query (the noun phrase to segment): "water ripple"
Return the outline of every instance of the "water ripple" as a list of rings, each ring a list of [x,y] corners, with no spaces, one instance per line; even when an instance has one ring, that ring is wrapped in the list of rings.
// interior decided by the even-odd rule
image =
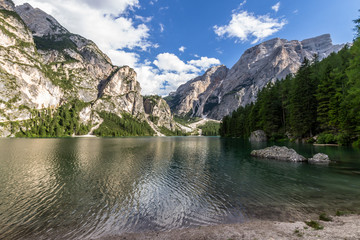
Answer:
[[[346,149],[337,164],[326,167],[259,160],[249,157],[251,147],[248,143],[216,138],[134,138],[112,139],[42,139],[30,140],[26,139],[0,140],[0,195],[0,239],[91,239],[128,232],[160,230],[244,221],[250,218],[299,218],[308,212],[354,208],[360,205],[360,181],[357,175],[351,172],[359,168],[360,164],[355,156],[356,152]],[[303,151],[314,152],[311,148]],[[340,158],[337,151],[334,157]]]

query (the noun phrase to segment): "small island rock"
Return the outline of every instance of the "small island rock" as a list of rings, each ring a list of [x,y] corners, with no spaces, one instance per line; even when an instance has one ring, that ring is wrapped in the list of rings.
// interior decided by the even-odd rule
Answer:
[[[304,157],[298,154],[294,149],[290,149],[284,146],[282,147],[277,146],[273,146],[264,149],[258,150],[253,150],[251,153],[252,156],[256,157],[272,159],[287,161],[296,162],[303,162],[308,160]]]
[[[308,162],[314,164],[328,164],[330,163],[330,159],[329,159],[328,155],[321,153],[319,153],[315,155],[314,154],[313,158],[308,159]]]
[[[248,139],[252,142],[265,142],[267,141],[267,137],[265,132],[262,130],[259,130],[252,132],[250,138]]]

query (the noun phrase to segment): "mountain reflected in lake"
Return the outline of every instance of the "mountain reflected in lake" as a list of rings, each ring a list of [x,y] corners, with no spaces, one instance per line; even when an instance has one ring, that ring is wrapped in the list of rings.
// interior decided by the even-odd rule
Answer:
[[[291,163],[250,158],[250,150],[264,146],[252,145],[239,139],[222,139],[214,137],[175,137],[171,138],[126,138],[104,139],[95,138],[55,139],[0,139],[0,239],[88,239],[130,232],[153,230],[167,230],[177,228],[247,221],[254,218],[259,219],[296,220],[314,212],[345,210],[359,211],[360,206],[360,166],[359,151],[349,148],[316,147],[308,145],[292,145],[297,151],[308,157],[318,152],[325,152],[336,162],[327,167],[298,163]]]

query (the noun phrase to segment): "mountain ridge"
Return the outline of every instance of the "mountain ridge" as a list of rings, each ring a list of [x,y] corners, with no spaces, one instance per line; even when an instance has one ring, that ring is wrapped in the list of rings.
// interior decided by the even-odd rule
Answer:
[[[121,118],[123,114],[130,114],[126,121],[136,121],[148,123],[157,135],[161,135],[161,127],[166,123],[170,131],[176,131],[176,126],[171,114],[166,111],[156,111],[164,114],[160,123],[154,124],[144,108],[144,100],[141,94],[141,88],[135,71],[127,66],[114,66],[109,58],[98,48],[94,42],[76,34],[72,34],[67,30],[51,16],[39,9],[33,7],[29,4],[15,6],[11,0],[0,0],[0,6],[1,10],[0,15],[0,60],[1,64],[0,69],[0,83],[2,87],[0,91],[0,136],[15,136],[20,131],[27,135],[27,131],[33,131],[34,125],[45,123],[41,117],[42,111],[52,118],[56,111],[69,111],[74,115],[71,119],[82,125],[76,128],[89,129],[97,125],[102,121],[104,125],[110,122],[101,120],[100,113],[107,112],[116,115]],[[62,134],[76,134],[77,130],[69,125],[60,130],[69,129]],[[112,120],[119,121],[109,115],[101,114],[103,116],[110,116]],[[163,103],[157,107],[166,107]],[[37,131],[43,126],[36,126]],[[49,132],[50,127],[45,125]],[[74,105],[74,101],[78,103]]]
[[[172,93],[166,98],[175,115],[190,115],[194,117],[207,117],[219,120],[223,117],[230,114],[240,106],[244,106],[255,101],[257,93],[260,90],[269,82],[273,82],[284,78],[289,74],[294,74],[299,68],[304,58],[312,59],[315,53],[320,60],[328,56],[333,52],[337,52],[345,46],[345,44],[337,45],[333,45],[330,34],[324,34],[319,36],[300,41],[296,40],[289,41],[285,39],[276,38],[266,41],[248,49],[244,53],[231,69],[229,69],[226,75],[221,81],[217,88],[202,89],[193,87],[202,78],[206,77],[206,72],[203,76],[193,79],[179,87],[176,92]],[[175,106],[173,99],[181,104],[186,101],[187,109],[192,109],[185,113]],[[197,97],[192,97],[191,92],[196,92]]]

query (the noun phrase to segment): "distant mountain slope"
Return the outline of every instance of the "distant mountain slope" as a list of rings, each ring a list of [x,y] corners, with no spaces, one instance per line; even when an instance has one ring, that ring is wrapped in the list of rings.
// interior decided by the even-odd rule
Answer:
[[[312,59],[314,54],[318,55],[320,60],[328,56],[333,52],[337,52],[342,49],[345,45],[333,45],[329,34],[325,34],[317,37],[300,41],[295,40],[291,41],[277,38],[264,42],[245,51],[238,62],[220,78],[218,71],[214,71],[217,67],[210,69],[204,76],[196,78],[179,87],[175,93],[171,93],[166,99],[176,115],[184,115],[188,114],[199,117],[206,116],[213,119],[220,119],[226,115],[230,114],[240,106],[244,106],[252,102],[256,99],[257,92],[265,86],[268,82],[283,78],[290,73],[295,73],[299,68],[304,58]],[[204,88],[203,82],[205,78],[211,81]],[[222,66],[223,69],[227,68]]]

